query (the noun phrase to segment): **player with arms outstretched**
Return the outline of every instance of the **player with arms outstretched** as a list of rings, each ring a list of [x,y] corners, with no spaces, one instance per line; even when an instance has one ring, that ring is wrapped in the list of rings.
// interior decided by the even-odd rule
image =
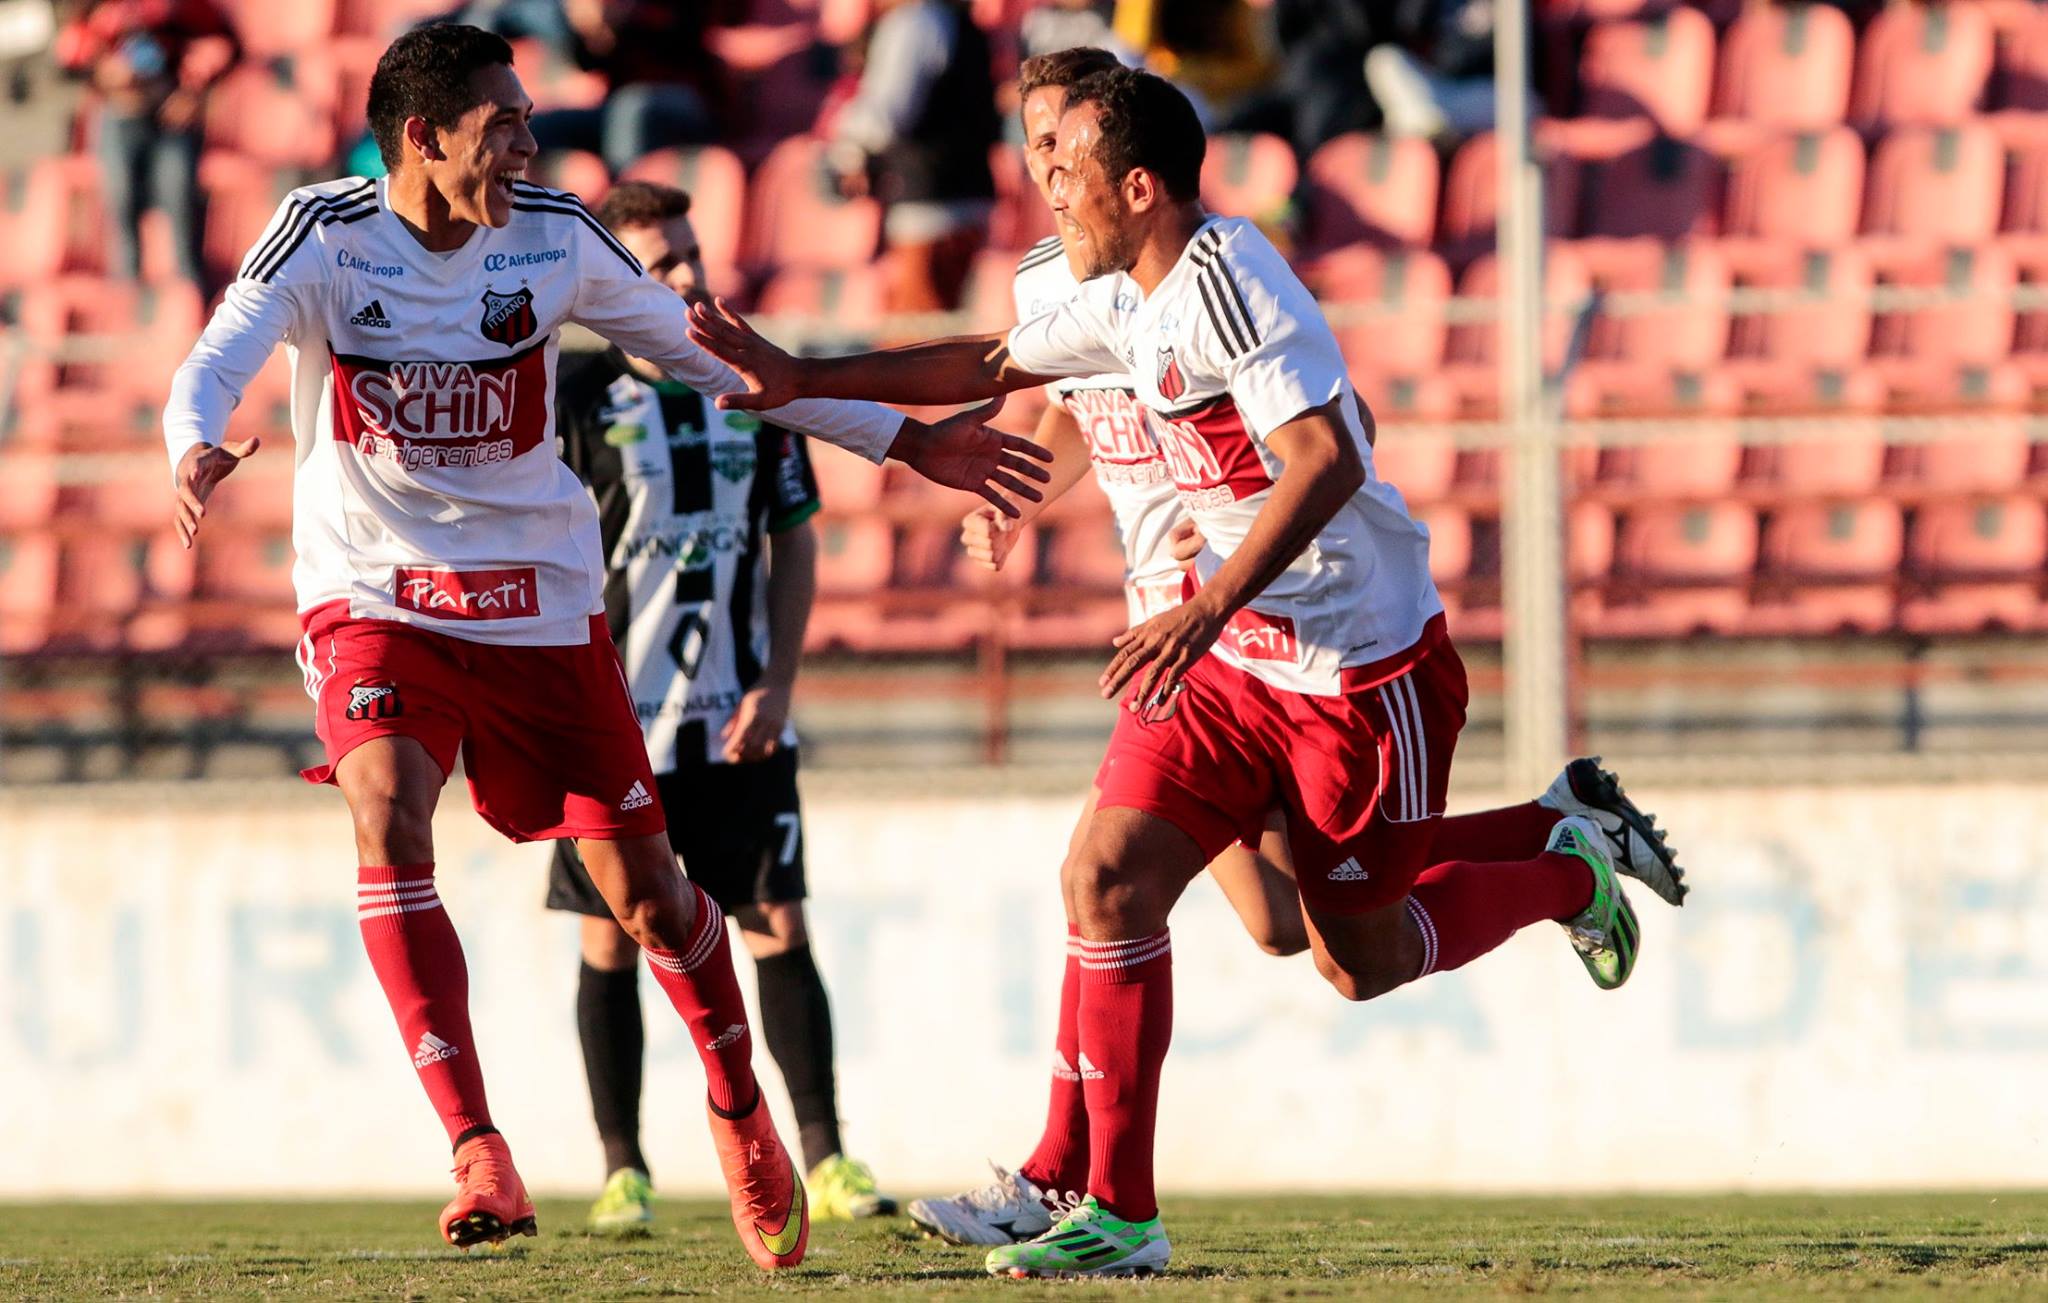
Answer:
[[[708,1076],[708,1114],[743,1245],[764,1269],[800,1262],[809,1230],[801,1183],[760,1101],[749,1033],[719,908],[679,873],[634,711],[604,619],[599,531],[591,498],[556,455],[551,425],[559,327],[577,321],[707,394],[738,388],[737,378],[686,338],[685,308],[570,196],[523,180],[536,148],[527,124],[532,109],[500,37],[447,24],[407,33],[382,55],[369,88],[368,118],[390,176],[306,186],[288,196],[177,376],[164,417],[180,533],[190,545],[214,489],[256,445],[220,442],[243,389],[279,342],[290,346],[293,369],[295,587],[305,634],[298,649],[328,760],[304,776],[340,786],[354,821],[361,934],[420,1078],[454,1148],[458,1192],[439,1218],[442,1235],[461,1247],[534,1230],[534,1210],[490,1115],[469,1020],[463,953],[434,888],[431,815],[459,751],[479,815],[514,841],[573,838],[597,887],[688,1026]],[[977,412],[929,426],[870,405],[802,402],[774,413],[775,420],[877,461],[895,455],[931,478],[999,501],[1036,497],[1042,456],[1031,444],[986,430]]]
[[[1197,196],[1204,137],[1187,99],[1158,77],[1120,71],[1097,74],[1071,88],[1057,137],[1053,195],[1088,277],[1080,295],[1008,333],[797,365],[729,314],[694,310],[692,332],[739,368],[755,392],[720,399],[738,407],[824,393],[925,403],[962,402],[1063,376],[1129,370],[1184,504],[1206,539],[1184,602],[1119,636],[1101,690],[1124,705],[1097,782],[1101,800],[1062,884],[1080,924],[1078,1034],[1090,1135],[1089,1195],[1035,1241],[992,1249],[987,1268],[1002,1275],[1111,1275],[1159,1270],[1170,1256],[1153,1188],[1152,1149],[1160,1074],[1172,1028],[1169,914],[1182,889],[1224,845],[1256,831],[1273,803],[1283,805],[1316,968],[1347,999],[1369,999],[1434,972],[1459,968],[1535,922],[1560,921],[1596,985],[1618,987],[1634,967],[1639,933],[1617,877],[1627,872],[1675,904],[1684,892],[1668,853],[1649,828],[1534,805],[1497,812],[1496,827],[1464,829],[1459,855],[1484,842],[1524,847],[1531,823],[1552,824],[1540,854],[1446,860],[1439,839],[1451,755],[1465,715],[1466,681],[1428,570],[1428,540],[1393,488],[1372,476],[1370,444],[1333,334],[1284,260],[1250,223],[1205,214]]]

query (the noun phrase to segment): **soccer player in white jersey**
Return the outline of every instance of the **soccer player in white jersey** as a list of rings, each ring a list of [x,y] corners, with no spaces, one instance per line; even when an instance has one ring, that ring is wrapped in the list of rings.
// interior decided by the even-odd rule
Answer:
[[[1591,815],[1557,815],[1542,853],[1492,862],[1438,859],[1437,840],[1452,751],[1464,718],[1466,681],[1428,571],[1428,536],[1371,468],[1371,449],[1332,332],[1284,260],[1250,223],[1206,215],[1197,195],[1204,136],[1184,96],[1148,73],[1097,73],[1070,90],[1055,149],[1054,203],[1090,278],[1079,296],[1008,333],[797,365],[729,314],[693,309],[693,333],[735,364],[754,392],[719,399],[740,408],[815,392],[947,404],[1071,375],[1129,369],[1186,507],[1206,538],[1183,603],[1120,635],[1101,690],[1124,705],[1097,783],[1102,797],[1062,882],[1079,922],[1079,1042],[1092,1143],[1087,1197],[1035,1241],[991,1249],[988,1270],[1015,1276],[1128,1274],[1161,1269],[1170,1255],[1153,1188],[1152,1149],[1160,1074],[1171,1030],[1170,910],[1185,886],[1222,847],[1256,829],[1276,799],[1284,808],[1316,968],[1346,999],[1364,999],[1471,961],[1534,922],[1562,922],[1596,985],[1618,987],[1635,965],[1638,931],[1617,879],[1628,872],[1676,904],[1683,889],[1663,855],[1616,856],[1612,831]],[[1624,845],[1649,831],[1623,825]]]
[[[293,361],[295,587],[305,632],[299,651],[328,760],[304,776],[340,786],[354,820],[361,934],[422,1083],[454,1146],[458,1192],[439,1218],[442,1235],[461,1247],[534,1231],[533,1209],[489,1112],[469,1019],[463,954],[433,885],[432,810],[460,752],[477,812],[514,841],[574,838],[593,880],[687,1024],[708,1076],[708,1114],[743,1245],[763,1269],[800,1262],[809,1230],[801,1183],[759,1100],[747,1024],[718,907],[679,873],[645,748],[605,621],[595,507],[554,451],[552,390],[560,326],[578,321],[706,393],[737,388],[737,378],[687,339],[685,308],[569,195],[526,183],[531,107],[502,38],[454,24],[410,32],[383,53],[369,88],[368,118],[390,176],[302,187],[287,198],[177,376],[164,417],[180,533],[190,545],[215,487],[256,444],[220,442],[244,387],[280,342]],[[1031,444],[986,430],[973,413],[929,427],[867,404],[797,403],[773,418],[872,459],[896,455],[933,479],[1004,501],[1045,477]]]

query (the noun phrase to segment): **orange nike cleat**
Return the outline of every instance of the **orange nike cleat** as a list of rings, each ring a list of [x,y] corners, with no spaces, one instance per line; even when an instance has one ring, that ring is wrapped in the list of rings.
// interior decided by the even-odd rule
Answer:
[[[765,1102],[759,1102],[746,1117],[730,1120],[707,1108],[713,1138],[730,1196],[734,1223],[744,1246],[757,1265],[768,1271],[797,1266],[803,1259],[808,1242],[809,1216],[802,1179],[777,1136]]]
[[[458,1195],[443,1208],[439,1223],[446,1241],[465,1250],[477,1243],[498,1243],[514,1235],[537,1235],[535,1209],[512,1163],[509,1148],[500,1134],[488,1133],[466,1141],[456,1150],[454,1171],[459,1189]]]

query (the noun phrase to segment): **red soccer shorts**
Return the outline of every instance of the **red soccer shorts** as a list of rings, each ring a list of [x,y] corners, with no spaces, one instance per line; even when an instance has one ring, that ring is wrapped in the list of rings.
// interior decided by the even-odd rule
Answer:
[[[1452,756],[1464,722],[1468,691],[1464,667],[1438,616],[1415,648],[1378,664],[1345,671],[1346,691],[1333,696],[1286,692],[1208,655],[1187,673],[1172,717],[1149,724],[1122,710],[1097,779],[1101,808],[1131,808],[1163,818],[1197,841],[1206,863],[1237,839],[1256,846],[1269,809],[1284,808],[1301,898],[1313,912],[1334,916],[1357,915],[1401,901],[1426,864],[1445,801]]]
[[[381,736],[405,736],[419,741],[447,774],[460,750],[476,812],[514,842],[576,837],[613,840],[665,831],[665,820],[622,668],[602,616],[592,616],[589,643],[579,646],[509,646],[466,641],[394,620],[350,618],[347,603],[336,601],[306,611],[298,658],[316,705],[316,732],[326,748],[327,764],[302,772],[310,783],[332,783],[335,765],[359,744]]]

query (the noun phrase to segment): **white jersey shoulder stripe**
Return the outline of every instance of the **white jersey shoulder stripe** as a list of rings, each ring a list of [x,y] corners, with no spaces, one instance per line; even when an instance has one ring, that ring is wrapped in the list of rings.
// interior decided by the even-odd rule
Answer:
[[[287,203],[287,216],[247,258],[238,272],[240,278],[267,282],[285,265],[310,233],[314,223],[354,222],[377,212],[375,181],[367,181],[332,195],[294,194]]]
[[[555,190],[516,180],[513,184],[514,201],[512,207],[516,210],[552,213],[576,217],[601,239],[636,275],[644,273],[644,269],[634,256],[591,213],[578,197],[568,192]]]
[[[1020,274],[1051,261],[1055,257],[1062,256],[1063,250],[1059,237],[1055,235],[1043,238],[1029,249],[1020,260],[1017,271]]]

